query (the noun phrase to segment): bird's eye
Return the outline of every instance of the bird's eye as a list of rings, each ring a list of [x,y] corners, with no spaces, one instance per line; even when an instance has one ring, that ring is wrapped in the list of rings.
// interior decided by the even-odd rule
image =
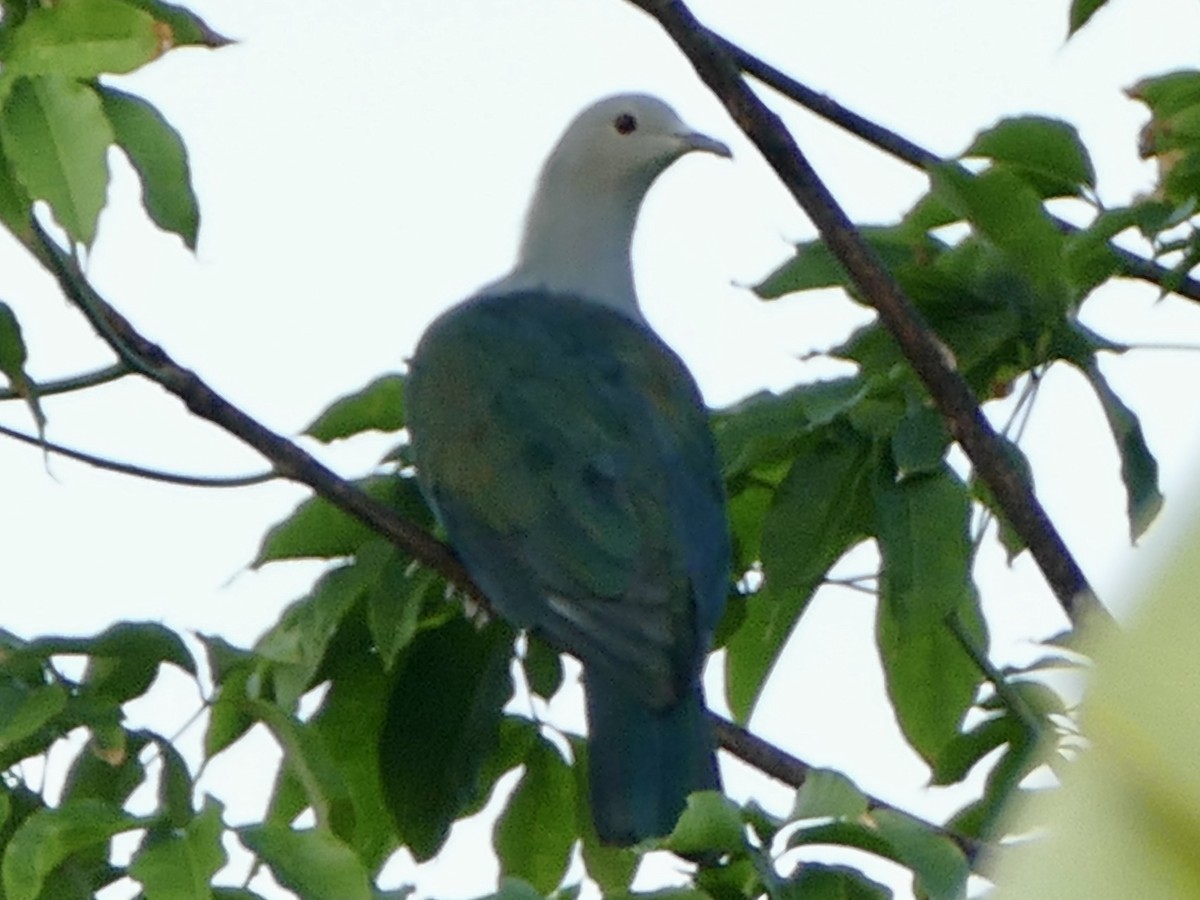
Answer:
[[[637,129],[637,120],[634,115],[627,113],[622,113],[616,117],[613,123],[614,127],[619,134],[628,135]]]

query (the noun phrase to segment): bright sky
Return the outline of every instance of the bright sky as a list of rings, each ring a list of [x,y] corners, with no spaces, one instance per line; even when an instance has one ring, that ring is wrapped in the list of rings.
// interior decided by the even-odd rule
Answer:
[[[691,364],[712,404],[836,371],[794,357],[838,342],[863,314],[834,296],[761,304],[745,289],[788,256],[790,241],[812,237],[812,228],[656,26],[622,0],[437,0],[259,3],[199,0],[191,7],[240,44],[218,52],[181,50],[125,82],[157,103],[187,139],[204,220],[196,256],[144,220],[130,170],[114,155],[114,183],[89,271],[96,283],[136,325],[243,408],[283,433],[296,435],[327,402],[400,365],[434,314],[506,270],[536,168],[569,117],[596,97],[623,90],[651,91],[672,103],[690,124],[733,145],[735,160],[688,157],[666,174],[649,198],[634,248],[640,292],[648,315]],[[939,153],[953,154],[1000,116],[1033,111],[1075,122],[1095,157],[1103,199],[1118,204],[1151,185],[1151,170],[1136,157],[1136,134],[1146,115],[1121,92],[1142,76],[1195,64],[1200,8],[1186,0],[1114,0],[1078,38],[1064,45],[1067,0],[806,3],[799,0],[697,0],[698,17],[801,80]],[[305,495],[287,484],[220,492],[172,487],[91,470],[0,440],[7,515],[0,518],[4,594],[0,625],[23,635],[96,632],[116,619],[152,619],[249,643],[310,583],[319,566],[298,564],[246,571],[262,533]],[[871,600],[831,590],[813,605],[752,725],[807,761],[843,768],[870,791],[930,817],[945,816],[963,796],[922,790],[927,772],[903,746],[886,709],[870,635]],[[1115,454],[1099,409],[1080,377],[1052,372],[1024,440],[1044,503],[1105,600],[1122,610],[1171,527],[1156,526],[1136,553],[1129,546]],[[193,420],[162,390],[130,380],[81,395],[46,401],[50,438],[84,450],[171,470],[222,476],[257,471],[266,466],[232,439]],[[1193,470],[1200,429],[1190,386],[1200,383],[1200,352],[1142,351],[1103,363],[1117,390],[1139,413],[1159,462],[1169,513]],[[766,92],[853,218],[891,220],[924,188],[919,176]],[[35,378],[52,379],[109,363],[111,357],[33,263],[0,237],[0,293],[23,321]],[[1027,560],[1011,571],[989,550],[979,570],[1000,661],[1030,656],[1028,641],[1063,625]],[[1086,323],[1119,340],[1200,344],[1200,307],[1122,283],[1085,306]],[[401,861],[391,873],[396,883],[417,879],[423,895],[470,898],[494,889],[495,871],[478,857],[487,826],[457,834],[446,860],[417,870]],[[224,798],[233,824],[260,813],[268,744],[260,740],[253,752],[219,758],[203,784]],[[169,735],[199,703],[189,682],[168,678],[168,698],[134,710]],[[347,476],[362,474],[390,442],[366,440],[350,447],[314,448]],[[788,795],[730,766],[729,790],[783,812]],[[4,425],[29,426],[19,404],[0,408]],[[196,748],[201,732],[194,726],[182,740]]]

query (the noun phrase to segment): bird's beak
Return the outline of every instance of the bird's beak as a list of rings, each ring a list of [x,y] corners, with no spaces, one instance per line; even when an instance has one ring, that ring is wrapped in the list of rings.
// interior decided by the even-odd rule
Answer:
[[[680,140],[684,143],[684,152],[698,151],[711,153],[724,158],[733,158],[730,148],[724,143],[701,133],[695,132],[687,132],[679,135]]]

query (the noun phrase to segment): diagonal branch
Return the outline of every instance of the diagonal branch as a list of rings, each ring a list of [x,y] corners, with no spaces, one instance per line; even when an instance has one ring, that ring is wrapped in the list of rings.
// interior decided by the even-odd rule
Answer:
[[[813,223],[863,295],[869,299],[938,407],[950,430],[996,498],[1013,527],[1025,541],[1071,623],[1077,627],[1086,616],[1111,622],[1111,616],[1096,598],[1083,573],[1040,504],[1010,462],[993,428],[983,415],[975,396],[955,367],[949,350],[942,344],[828,191],[780,120],[752,92],[720,42],[677,0],[628,0],[659,22],[741,129],[763,155]]]
[[[808,110],[900,160],[921,169],[946,162],[942,157],[842,105],[826,95],[812,89],[756,56],[720,36],[712,34],[713,41],[727,53],[740,69]],[[1123,275],[1147,282],[1200,303],[1200,281],[1189,277],[1180,278],[1176,272],[1134,252],[1110,243],[1109,246],[1119,261]],[[1076,233],[1082,229],[1056,216],[1049,217],[1064,233]]]

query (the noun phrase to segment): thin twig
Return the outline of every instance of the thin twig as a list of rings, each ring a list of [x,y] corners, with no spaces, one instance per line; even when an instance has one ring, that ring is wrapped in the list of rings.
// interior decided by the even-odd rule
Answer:
[[[130,369],[124,364],[119,362],[101,369],[52,381],[36,384],[36,394],[39,398],[93,387],[112,382],[130,374]],[[17,400],[26,400],[25,395],[10,388],[0,389],[0,401]]]
[[[902,161],[921,169],[948,162],[936,154],[866,118],[807,86],[723,37],[713,34],[712,39],[743,71],[810,111]],[[1129,250],[1110,243],[1110,248],[1118,259],[1123,275],[1151,283],[1193,301],[1200,302],[1200,281],[1185,276]],[[1058,228],[1066,233],[1075,233],[1083,229],[1051,214],[1051,219]]]
[[[1111,623],[1111,616],[1096,598],[1083,573],[1040,504],[1011,463],[993,428],[983,415],[971,389],[956,368],[951,353],[924,322],[922,317],[815,173],[783,123],[746,85],[738,68],[722,46],[679,0],[628,0],[657,20],[772,168],[817,227],[825,241],[863,295],[869,299],[933,399],[950,430],[996,498],[1015,530],[1021,535],[1074,627],[1090,617]]]
[[[265,483],[279,477],[276,472],[270,471],[244,476],[218,477],[198,476],[169,472],[137,465],[99,456],[75,449],[0,425],[0,435],[13,439],[61,456],[82,462],[100,469],[144,479],[182,486],[213,488],[237,488]]]

